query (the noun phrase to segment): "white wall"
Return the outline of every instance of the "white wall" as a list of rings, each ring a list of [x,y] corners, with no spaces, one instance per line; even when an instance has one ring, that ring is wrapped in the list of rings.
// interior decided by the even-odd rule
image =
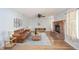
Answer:
[[[65,29],[66,29],[65,37],[65,41],[70,44],[70,45],[76,49],[79,49],[79,38],[77,36],[77,29],[79,31],[77,27],[79,19],[79,15],[78,11],[77,13],[78,9],[70,9],[68,13],[67,11],[67,16],[66,20],[67,18],[66,23]],[[77,22],[77,20],[78,20],[78,21]]]
[[[31,28],[31,30],[35,31],[33,30],[37,27],[45,27],[47,31],[50,31],[51,29],[51,20],[55,20],[54,19],[53,15],[52,17],[47,17],[39,18],[29,19],[23,20],[23,24],[26,28],[28,28],[26,27]],[[38,26],[38,24],[39,23],[42,25]]]
[[[78,24],[78,40],[79,38],[79,8],[78,11],[78,22],[77,20]]]
[[[0,47],[4,46],[3,45],[2,42],[3,44],[3,40],[8,39],[5,37],[8,37],[8,32],[12,31],[14,28],[13,19],[16,18],[24,19],[24,16],[21,14],[17,12],[10,9],[2,8],[0,10]]]
[[[76,22],[77,28],[77,37],[79,40],[79,9],[77,9],[77,24]]]
[[[66,14],[67,10],[60,12],[59,14],[55,15],[55,20],[65,20],[66,18]]]

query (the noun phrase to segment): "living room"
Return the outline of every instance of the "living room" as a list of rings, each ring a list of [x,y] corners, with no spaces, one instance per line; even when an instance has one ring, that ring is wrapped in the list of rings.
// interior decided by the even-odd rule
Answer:
[[[31,49],[67,49],[67,48],[72,50],[75,49],[79,49],[78,40],[79,42],[78,38],[79,34],[77,33],[79,32],[78,28],[79,30],[78,23],[79,25],[78,21],[79,11],[78,9],[70,8],[72,9],[64,8],[12,8],[14,9],[10,8],[1,8],[0,11],[0,29],[1,27],[0,32],[1,30],[0,34],[1,38],[0,36],[0,44],[1,42],[0,47],[2,49],[9,49],[18,50],[18,49],[22,50],[26,49],[25,50],[29,49],[33,50]],[[6,43],[10,42],[8,43],[10,43],[9,47],[7,46],[6,48]],[[39,35],[44,39],[39,39],[41,38],[37,35]],[[11,47],[11,45],[13,42],[14,44]],[[53,44],[56,44],[54,48]],[[19,31],[20,35],[17,34]],[[32,35],[33,37],[31,38],[30,36]],[[53,39],[56,38],[56,40]],[[29,36],[30,38],[27,37]],[[71,26],[72,28],[70,28]],[[73,28],[73,30],[71,29]],[[46,41],[45,39],[46,37]],[[77,28],[74,28],[75,27]],[[65,45],[67,46],[64,46]],[[29,47],[31,48],[28,48]]]

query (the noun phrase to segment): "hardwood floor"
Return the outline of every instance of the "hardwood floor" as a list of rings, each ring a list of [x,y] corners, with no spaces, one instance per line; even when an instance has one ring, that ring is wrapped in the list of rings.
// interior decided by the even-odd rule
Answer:
[[[53,38],[50,40],[54,40],[53,49],[58,50],[76,50],[74,48],[64,41],[64,39],[59,39],[53,34],[52,36],[49,31],[48,33],[47,31],[48,36]]]
[[[21,43],[17,43],[16,46],[9,50],[75,50],[75,49],[64,41],[64,39],[59,39],[56,37],[54,36],[56,35],[51,35],[50,32],[46,32],[50,41],[51,44],[51,48],[50,48],[47,46],[34,46],[28,45]]]
[[[58,49],[63,50],[74,50],[74,48],[72,47],[64,41],[62,40],[54,40],[54,49],[60,50]]]

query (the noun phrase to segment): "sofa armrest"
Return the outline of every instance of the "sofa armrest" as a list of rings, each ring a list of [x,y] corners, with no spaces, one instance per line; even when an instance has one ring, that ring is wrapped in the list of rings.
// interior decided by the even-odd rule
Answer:
[[[16,37],[22,36],[19,34],[14,34],[11,36]]]

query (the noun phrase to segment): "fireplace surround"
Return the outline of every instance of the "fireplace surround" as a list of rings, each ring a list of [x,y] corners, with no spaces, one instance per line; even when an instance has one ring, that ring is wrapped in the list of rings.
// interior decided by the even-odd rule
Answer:
[[[54,23],[53,28],[54,26],[54,31],[53,32],[57,38],[62,39],[64,39],[64,20],[60,20],[62,21],[56,21],[52,23]]]
[[[55,26],[55,31],[59,33],[60,33],[60,26],[61,25],[57,24]]]

